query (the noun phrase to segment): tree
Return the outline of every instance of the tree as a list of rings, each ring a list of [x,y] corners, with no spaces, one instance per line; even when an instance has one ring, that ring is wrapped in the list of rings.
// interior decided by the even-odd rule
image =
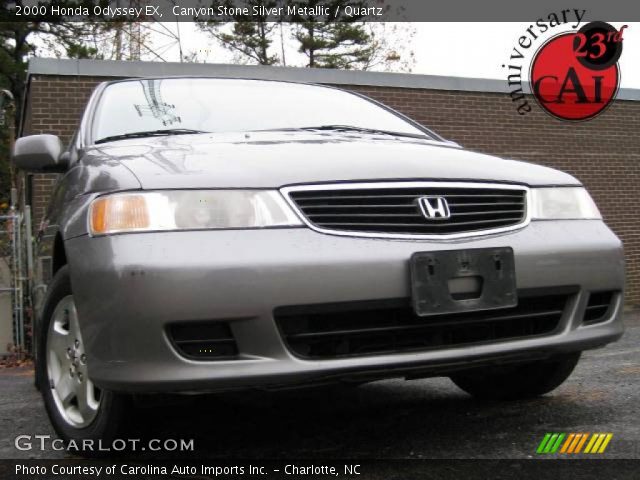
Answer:
[[[222,33],[219,38],[227,48],[238,51],[242,54],[254,60],[260,65],[272,65],[278,63],[278,56],[269,54],[269,48],[272,42],[271,38],[271,34],[277,24],[264,21],[259,21],[255,22],[236,22],[230,34]]]
[[[65,56],[85,58],[96,54],[97,50],[87,44],[87,39],[94,33],[91,22],[71,22],[64,19],[48,16],[41,21],[37,19],[19,22],[14,21],[13,7],[7,2],[0,4],[0,88],[6,88],[13,94],[15,109],[14,118],[5,118],[5,127],[0,133],[2,144],[2,154],[0,158],[0,202],[8,198],[10,182],[6,178],[8,174],[8,136],[6,128],[13,121],[17,132],[23,99],[28,57],[36,54],[39,48],[50,48]],[[92,10],[96,2],[85,0],[61,0],[56,3],[64,7],[88,6]],[[21,6],[26,2],[18,0],[14,4]],[[99,4],[106,4],[107,0],[100,0]]]
[[[61,56],[80,58],[91,57],[97,55],[97,49],[88,45],[88,39],[95,35],[96,31],[92,22],[73,22],[53,16],[46,17],[46,21],[31,21],[13,22],[4,20],[14,20],[13,11],[8,2],[3,2],[0,9],[0,84],[6,85],[14,95],[17,110],[22,104],[22,99],[28,56],[36,54],[39,46],[54,50]],[[61,0],[56,3],[62,7],[89,6],[91,12],[95,3],[87,0]],[[21,6],[25,2],[19,0],[14,3]],[[109,0],[100,0],[98,4],[106,4]]]
[[[369,70],[373,69],[410,71],[413,64],[413,53],[405,49],[400,53],[394,45],[409,45],[416,29],[405,24],[399,25],[374,22],[367,23],[364,15],[353,15],[354,11],[362,12],[371,0],[297,0],[293,1],[275,0],[225,0],[221,5],[234,13],[214,20],[198,22],[200,29],[207,33],[223,47],[234,53],[234,61],[240,63],[254,63],[262,65],[286,64],[284,35],[295,40],[296,49],[306,57],[305,67]],[[187,57],[191,61],[205,61],[212,49],[200,49]],[[382,6],[383,10],[390,11],[393,7],[385,0],[376,0],[376,5]],[[253,14],[257,11],[262,15],[248,15],[236,14],[239,8],[248,8]],[[312,15],[320,5],[323,13],[328,11],[329,15]],[[280,56],[272,53],[274,42],[278,43]],[[395,15],[402,15],[405,7],[396,7]],[[295,7],[296,14],[290,15],[288,6]],[[273,16],[278,7],[282,8],[282,13]],[[345,7],[350,7],[349,16]],[[207,53],[202,60],[203,51]]]
[[[307,66],[311,68],[324,68],[353,69],[368,63],[374,51],[371,34],[367,31],[365,22],[361,21],[364,17],[355,15],[347,18],[344,12],[346,6],[361,8],[365,6],[365,1],[351,1],[335,0],[328,2],[317,0],[293,2],[296,7],[311,9],[321,6],[328,7],[330,15],[321,17],[312,15],[295,15],[292,20],[296,22],[293,35],[299,44],[299,52],[304,54],[308,58]]]
[[[216,21],[198,22],[199,27],[221,43],[223,47],[235,52],[252,62],[262,65],[273,65],[279,62],[278,56],[269,52],[273,42],[273,35],[278,26],[273,20],[265,15],[247,15],[237,14],[227,18],[225,22]],[[269,9],[279,6],[279,2],[275,0],[247,0],[241,4],[247,7],[252,11],[255,5]],[[223,30],[232,20],[233,24],[230,31]],[[233,0],[227,0],[227,6],[233,6]]]
[[[393,23],[373,22],[367,25],[367,29],[371,38],[371,49],[370,54],[366,59],[359,67],[363,70],[376,70],[401,72],[411,72],[415,61],[415,56],[413,51],[409,47],[413,42],[416,32],[415,28],[406,23]],[[397,46],[402,46],[400,50]]]

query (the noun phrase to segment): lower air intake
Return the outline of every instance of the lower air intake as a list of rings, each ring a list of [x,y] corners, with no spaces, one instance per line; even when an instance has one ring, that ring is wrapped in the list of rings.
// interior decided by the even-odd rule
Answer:
[[[278,307],[273,314],[289,350],[299,357],[317,359],[329,359],[342,357],[372,355],[438,349],[456,346],[480,344],[553,334],[558,328],[569,296],[568,294],[521,297],[516,307],[497,310],[438,315],[425,318],[415,316],[408,299],[290,307]]]
[[[228,324],[223,322],[193,322],[195,323],[176,324],[169,326],[168,333],[171,340],[176,349],[182,356],[193,359],[204,360],[217,360],[232,359],[237,357],[238,353],[237,345],[230,328]]]
[[[583,322],[585,324],[595,324],[606,320],[611,309],[615,293],[614,291],[605,291],[603,292],[596,292],[590,293],[585,312]]]

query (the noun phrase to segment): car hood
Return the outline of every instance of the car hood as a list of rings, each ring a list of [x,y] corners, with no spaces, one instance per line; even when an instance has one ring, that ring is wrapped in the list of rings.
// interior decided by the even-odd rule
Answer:
[[[86,153],[95,159],[117,159],[137,177],[144,189],[189,188],[273,188],[297,184],[349,181],[394,180],[460,180],[506,182],[535,186],[546,185],[575,185],[580,183],[574,178],[563,172],[530,163],[504,159],[468,151],[447,143],[402,137],[341,132],[251,132],[170,136],[123,140],[93,146]]]

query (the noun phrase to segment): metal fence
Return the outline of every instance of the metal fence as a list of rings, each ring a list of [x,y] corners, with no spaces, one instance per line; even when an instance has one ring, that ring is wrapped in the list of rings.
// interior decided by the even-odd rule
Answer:
[[[0,303],[0,323],[5,333],[5,345],[0,345],[0,352],[6,348],[7,353],[14,353],[23,354],[31,350],[31,314],[29,288],[32,269],[32,251],[31,214],[29,206],[21,212],[12,207],[6,214],[0,215],[0,296],[10,295],[10,302]],[[6,335],[7,330],[11,332]]]

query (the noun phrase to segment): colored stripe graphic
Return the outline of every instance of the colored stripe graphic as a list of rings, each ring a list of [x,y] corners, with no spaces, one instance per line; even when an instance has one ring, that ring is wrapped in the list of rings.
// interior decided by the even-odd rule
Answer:
[[[594,434],[587,447],[585,453],[595,454],[596,453],[604,453],[605,450],[613,435],[609,433],[597,433],[599,434]]]
[[[546,453],[551,453],[551,449],[552,449],[555,443],[558,436],[558,435],[559,434],[556,433],[552,434],[544,449],[543,453],[548,454]]]
[[[540,454],[544,452],[545,447],[550,438],[552,434],[548,433],[547,433],[539,445],[536,451],[536,453]]]
[[[593,434],[588,442],[584,453],[590,453],[591,451],[591,449],[596,442],[599,437],[599,434]]]
[[[557,453],[566,454],[578,454],[582,452],[586,454],[599,454],[604,453],[613,436],[612,433],[575,433],[546,433],[537,448],[535,453],[542,454],[553,454]]]
[[[585,453],[597,453],[598,450],[603,440],[606,435],[604,434],[594,434],[595,441],[592,446],[591,449],[586,450]]]
[[[572,443],[573,442],[576,435],[575,433],[571,433],[567,438],[561,449],[560,453],[567,453],[567,451],[569,447]]]
[[[537,448],[536,452],[540,454],[552,454],[557,452],[561,445],[563,440],[567,434],[563,433],[547,433]]]
[[[565,437],[566,436],[565,433],[560,433],[562,434],[559,434],[557,439],[555,443],[552,448],[551,447],[550,453],[556,453],[560,447],[562,441]]]
[[[606,449],[613,436],[613,434],[612,433],[608,433],[605,438],[598,452],[599,453],[604,453],[604,452]]]
[[[574,452],[572,453],[580,453],[581,450],[586,441],[589,436],[589,433],[583,433],[581,438]]]

